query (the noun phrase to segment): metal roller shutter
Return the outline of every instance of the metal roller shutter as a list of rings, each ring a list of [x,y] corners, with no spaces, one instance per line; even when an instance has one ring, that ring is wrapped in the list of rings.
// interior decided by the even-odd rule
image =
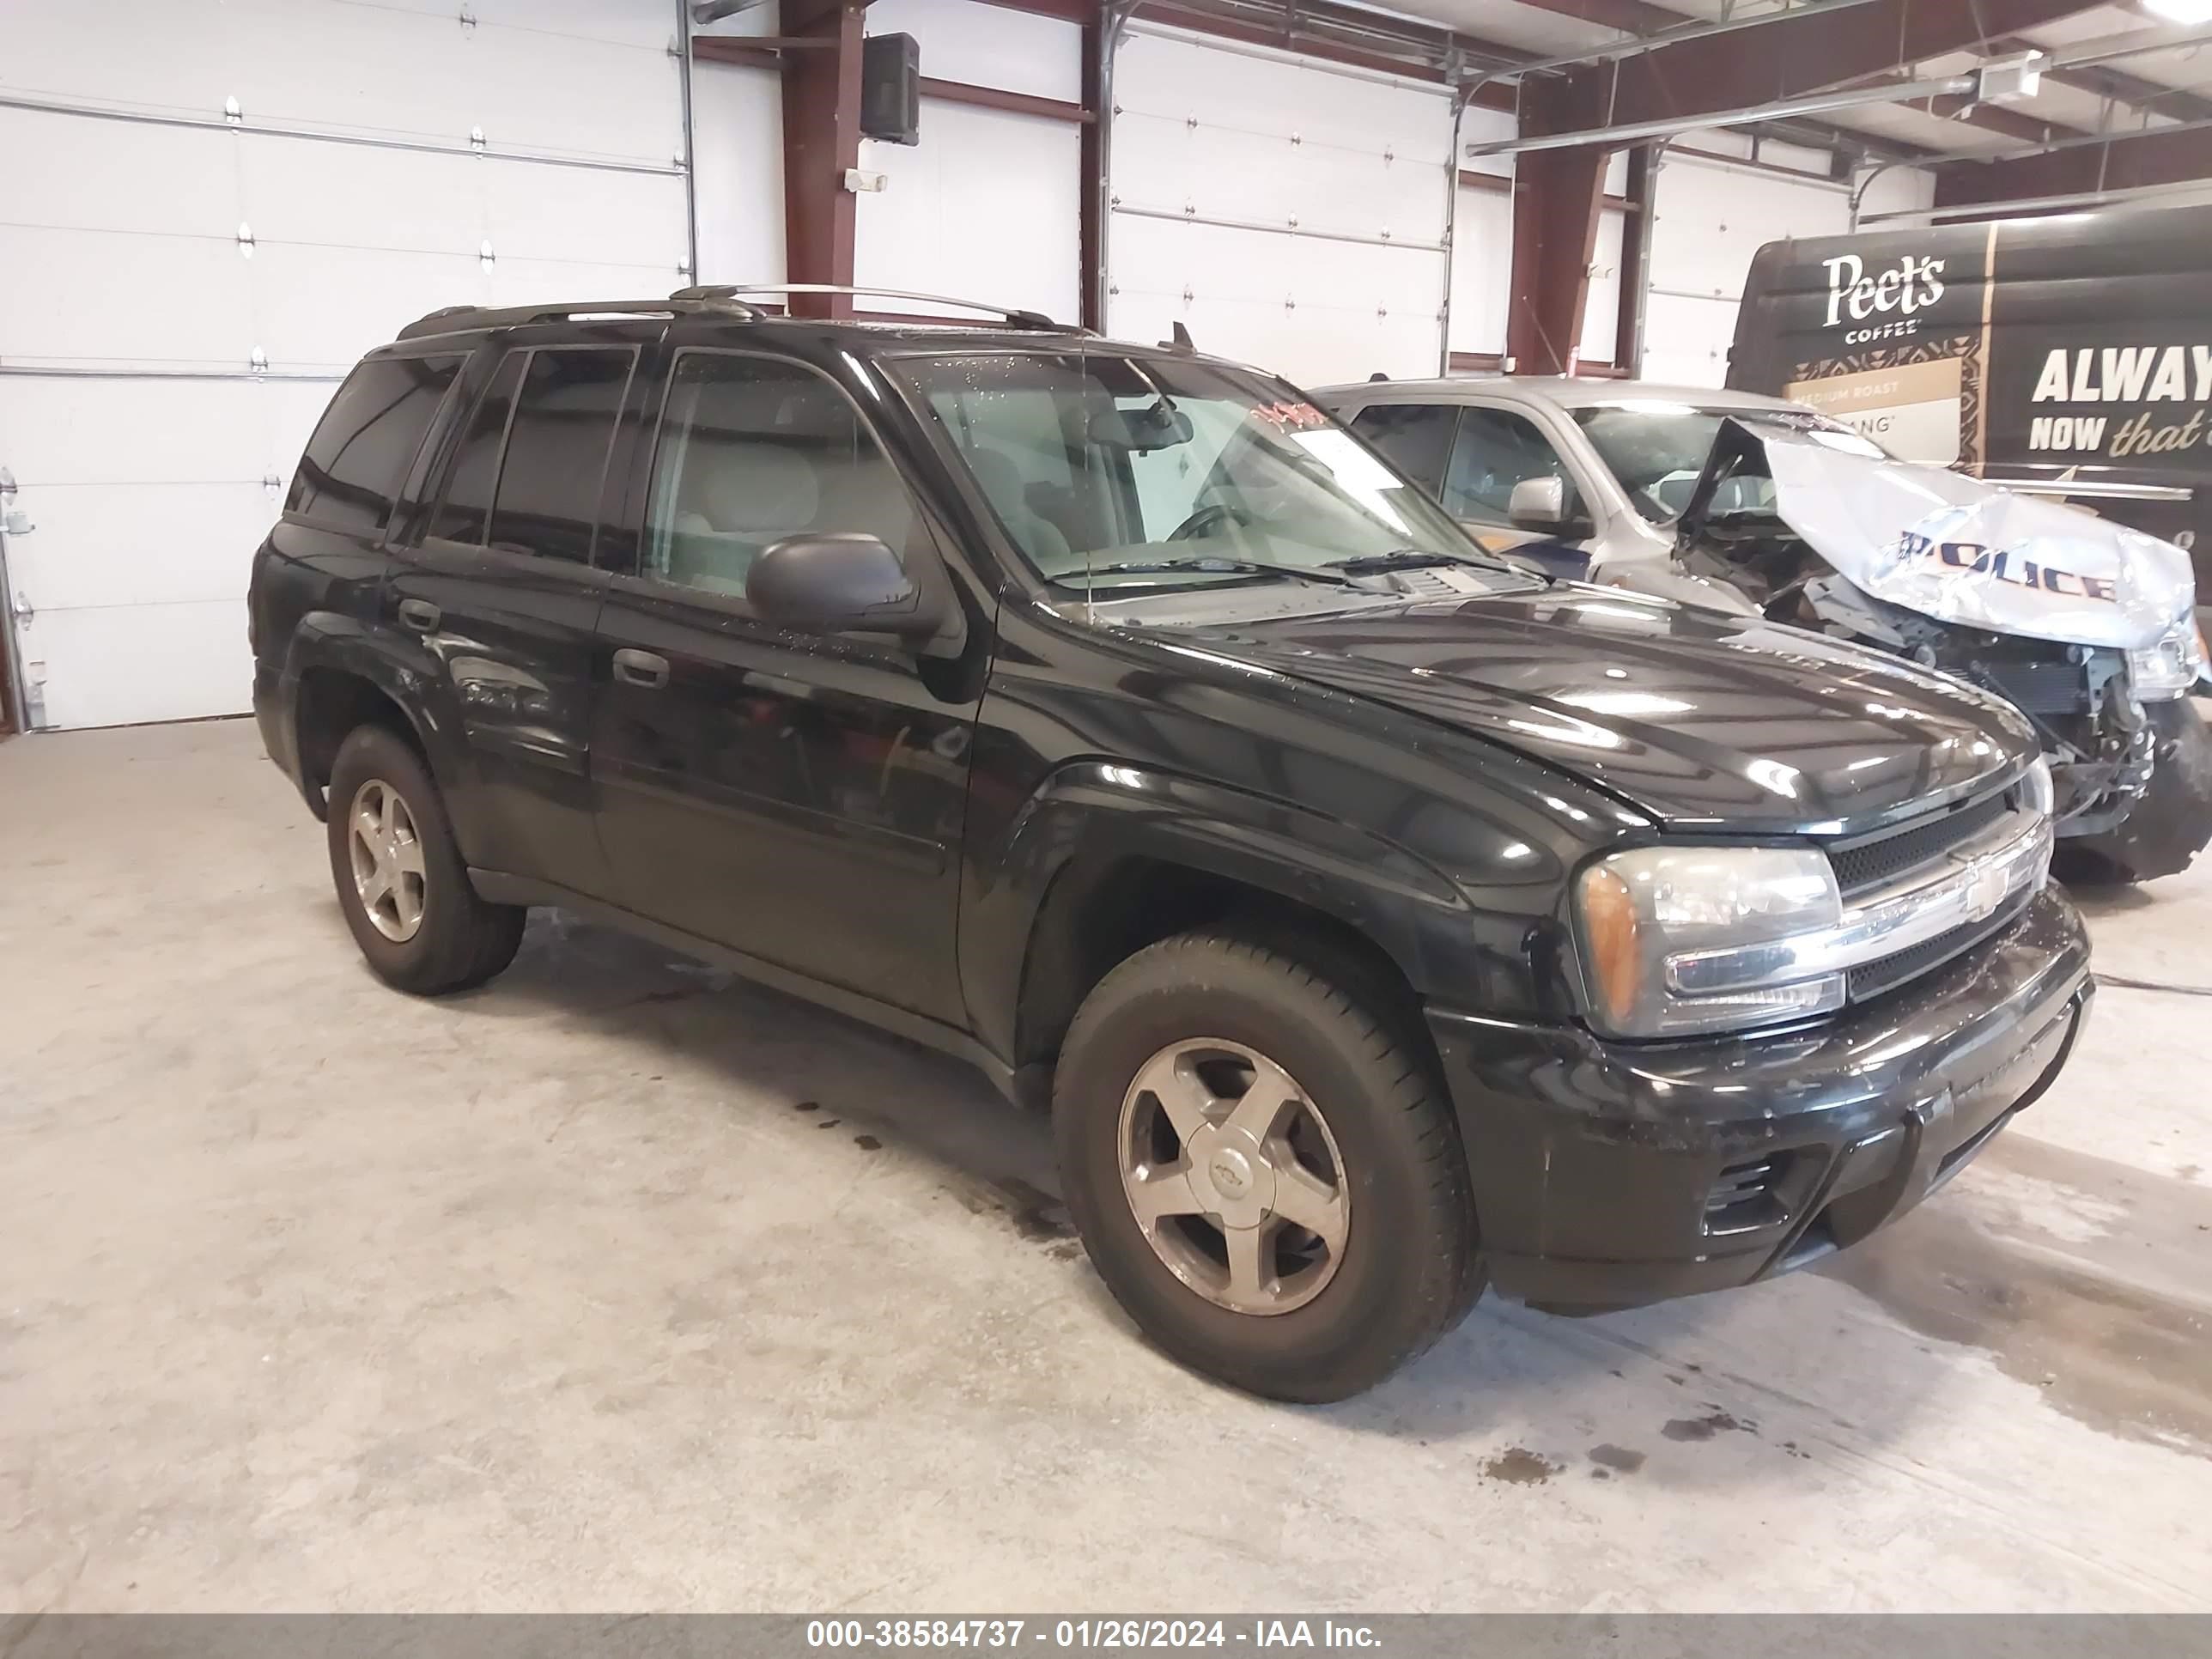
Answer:
[[[0,463],[14,478],[20,527],[3,542],[17,659],[35,726],[72,727],[237,713],[250,690],[242,601],[251,551],[275,514],[308,430],[352,361],[416,315],[446,304],[663,293],[685,279],[689,252],[676,9],[617,0],[474,0],[462,8],[289,0],[176,0],[104,8],[96,18],[65,0],[16,0],[0,13],[0,152],[42,161],[9,172],[9,208],[0,228]]]

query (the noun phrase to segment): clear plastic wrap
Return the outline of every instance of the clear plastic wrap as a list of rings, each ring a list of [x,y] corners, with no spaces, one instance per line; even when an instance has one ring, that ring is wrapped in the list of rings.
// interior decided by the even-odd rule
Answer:
[[[2194,581],[2189,555],[2168,543],[2054,501],[2011,492],[1960,473],[1891,460],[1854,435],[1745,422],[1764,445],[1775,492],[1773,511],[1842,576],[1873,597],[1947,623],[2035,639],[2135,649],[2154,645],[2194,609]]]

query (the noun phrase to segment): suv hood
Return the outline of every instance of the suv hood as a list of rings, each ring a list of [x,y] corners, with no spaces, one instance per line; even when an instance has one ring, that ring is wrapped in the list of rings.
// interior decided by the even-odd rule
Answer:
[[[1783,415],[1726,420],[1678,526],[1678,548],[1686,550],[1705,537],[1717,504],[1778,521],[1847,580],[1874,598],[1946,623],[2029,638],[2130,649],[2152,645],[2194,610],[2194,579],[2189,555],[2177,546],[2071,507],[2013,492],[1960,473],[1893,459],[1867,441],[1820,417]]]
[[[1881,653],[1752,617],[1685,607],[1615,590],[1563,584],[1541,592],[1302,618],[1160,630],[1222,656],[1399,708],[1510,748],[1601,786],[1666,825],[1735,832],[1848,833],[1891,820],[2016,772],[2038,751],[2032,732],[2007,703]]]

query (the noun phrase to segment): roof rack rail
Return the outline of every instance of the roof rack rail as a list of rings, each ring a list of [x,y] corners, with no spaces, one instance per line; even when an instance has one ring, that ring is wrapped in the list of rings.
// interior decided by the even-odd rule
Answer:
[[[720,295],[686,290],[665,299],[579,301],[568,304],[488,307],[468,305],[450,306],[431,312],[400,330],[396,338],[401,341],[467,329],[508,327],[531,323],[599,316],[666,315],[703,310],[734,311],[750,321],[765,314],[757,308]]]
[[[805,283],[780,283],[735,285],[704,285],[678,289],[670,298],[678,301],[738,301],[744,296],[783,294],[819,294],[895,300],[956,307],[993,314],[1018,328],[1066,332],[1089,332],[1075,325],[1062,324],[1041,313],[953,297],[880,288]]]

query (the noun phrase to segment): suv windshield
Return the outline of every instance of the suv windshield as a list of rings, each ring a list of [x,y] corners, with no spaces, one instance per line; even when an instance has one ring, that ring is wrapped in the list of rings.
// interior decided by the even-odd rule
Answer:
[[[894,366],[942,427],[1027,562],[1048,580],[1076,587],[1231,581],[1311,573],[1316,580],[1336,580],[1346,562],[1436,559],[1489,562],[1441,509],[1334,422],[1282,382],[1200,362],[1107,351],[910,358]]]
[[[1596,404],[1572,410],[1572,416],[1640,515],[1657,524],[1678,517],[1686,506],[1705,463],[1724,415],[1672,404]]]
[[[1847,432],[1843,425],[1808,410],[1718,410],[1657,402],[1599,404],[1571,410],[1571,414],[1638,513],[1650,522],[1662,523],[1679,517],[1688,504],[1723,422],[1732,414],[1783,420],[1792,426]],[[1710,509],[1714,517],[1767,514],[1772,510],[1772,489],[1762,480],[1737,477],[1723,481]]]

